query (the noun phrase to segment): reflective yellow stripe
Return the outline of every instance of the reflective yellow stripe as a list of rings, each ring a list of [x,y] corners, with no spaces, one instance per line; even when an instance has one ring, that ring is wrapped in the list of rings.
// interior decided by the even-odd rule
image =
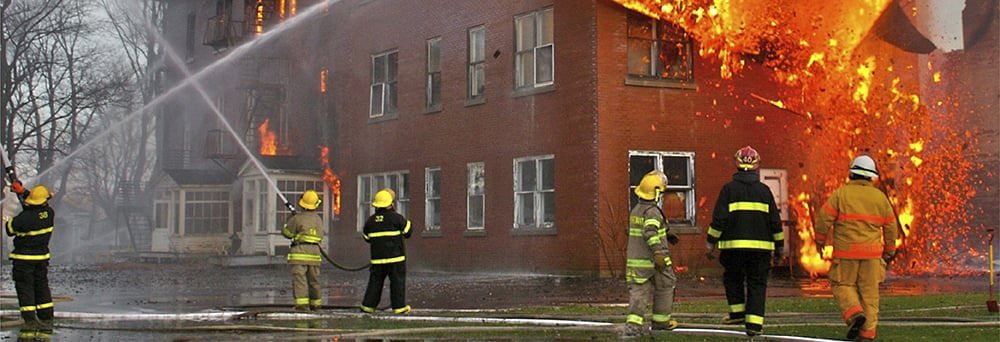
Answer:
[[[734,202],[729,204],[729,212],[738,211],[758,211],[766,213],[770,212],[768,204],[759,202]]]
[[[668,257],[664,257],[665,265],[669,266],[672,265],[672,261],[671,257],[667,256]]]
[[[647,245],[652,246],[656,245],[660,243],[660,237],[657,235],[655,235],[646,240]]]
[[[295,305],[305,305],[309,304],[309,299],[308,297],[304,297],[302,298],[295,298]]]
[[[361,310],[367,313],[373,313],[375,312],[375,308],[369,307],[363,305],[359,307]]]
[[[629,231],[629,236],[637,237],[641,237],[642,235],[642,229],[640,228],[630,228]]]
[[[46,260],[50,259],[50,253],[47,253],[43,255],[30,255],[10,253],[9,256],[11,259],[24,260]]]
[[[289,253],[287,257],[287,261],[295,261],[316,262],[321,262],[321,256],[313,254],[305,253]]]
[[[36,339],[49,340],[51,337],[53,335],[44,331],[30,330],[23,330],[23,329],[18,332],[19,339],[23,338],[24,339]]]
[[[734,304],[729,306],[729,309],[731,313],[741,313],[745,311],[745,304]]]
[[[746,318],[746,323],[762,325],[764,324],[764,317],[756,315],[748,314],[747,314],[745,318]]]
[[[643,222],[643,226],[654,226],[658,228],[661,227],[661,222],[657,219],[647,219]]]
[[[371,260],[371,264],[385,264],[392,263],[401,262],[405,260],[405,256],[400,256],[398,257],[389,258],[381,259],[373,259]]]
[[[25,312],[36,311],[37,307],[33,305],[31,306],[21,306],[20,309],[21,312]]]
[[[777,233],[773,234],[773,238],[775,241],[779,241],[784,240],[784,233],[782,232]]]
[[[322,241],[322,237],[314,235],[306,234],[300,234],[296,236],[294,240],[302,242],[311,243],[319,243]]]
[[[318,306],[322,305],[323,301],[322,299],[310,299],[309,302],[310,305],[314,306]]]
[[[627,262],[627,267],[642,268],[653,268],[654,264],[652,260],[646,259],[628,259]]]
[[[671,318],[671,314],[655,314],[655,312],[652,316],[652,320],[653,322],[662,323],[668,322]]]
[[[6,228],[9,235],[14,235],[15,233],[12,226],[13,219],[6,221]]]
[[[630,314],[627,316],[626,323],[641,325],[642,325],[644,320],[642,316],[633,314]]]
[[[411,227],[411,223],[408,219],[406,223],[406,224],[403,230],[402,231],[403,234],[405,234],[409,232]]]
[[[54,307],[54,303],[52,302],[47,302],[49,303],[45,303],[37,305],[37,309],[42,310],[40,309],[45,309]]]
[[[401,232],[397,230],[393,231],[389,231],[375,232],[368,235],[369,238],[383,237],[390,236],[397,236],[401,235]]]
[[[47,228],[25,232],[14,232],[15,236],[32,236],[50,233],[53,231],[54,227],[49,227]]]
[[[707,233],[708,235],[713,237],[718,238],[721,236],[722,232],[713,227],[710,226],[710,227]]]
[[[410,311],[411,309],[410,305],[409,305],[404,306],[404,307],[396,309],[393,310],[393,313],[398,314]]]
[[[724,241],[719,241],[718,246],[719,249],[751,249],[774,250],[774,241],[744,240],[722,240]]]

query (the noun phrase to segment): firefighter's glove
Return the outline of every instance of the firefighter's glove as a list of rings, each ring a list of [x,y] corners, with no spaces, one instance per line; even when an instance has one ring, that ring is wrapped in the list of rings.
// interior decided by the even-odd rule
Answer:
[[[781,260],[783,257],[783,246],[777,246],[774,251],[773,258],[773,260],[774,264],[778,264]]]
[[[705,245],[707,250],[707,251],[705,255],[708,260],[714,260],[715,258],[714,252],[715,248],[715,244],[708,242],[707,241]]]
[[[887,263],[891,262],[895,257],[896,255],[895,251],[886,251],[882,253],[882,259]]]
[[[11,188],[12,192],[19,195],[23,194],[27,191],[26,190],[21,182],[17,180],[15,180],[11,182]]]
[[[666,269],[667,265],[665,260],[666,256],[661,252],[654,252],[653,258],[654,266],[658,271],[662,271]]]
[[[670,245],[675,245],[679,243],[679,237],[673,234],[667,234],[667,241],[668,241]]]

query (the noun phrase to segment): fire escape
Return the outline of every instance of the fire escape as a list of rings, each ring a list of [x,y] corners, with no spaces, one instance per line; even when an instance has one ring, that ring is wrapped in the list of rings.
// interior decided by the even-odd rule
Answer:
[[[142,190],[139,184],[134,182],[123,182],[119,186],[116,192],[116,206],[117,212],[115,220],[116,237],[119,230],[123,225],[127,231],[131,250],[135,252],[151,251],[152,241],[152,221],[149,215],[149,208],[145,205],[146,201],[142,198]]]
[[[242,59],[241,72],[240,76],[245,94],[245,103],[243,119],[246,124],[244,134],[244,138],[250,148],[256,150],[262,141],[258,131],[267,120],[269,130],[277,132],[278,142],[286,138],[288,133],[284,107],[287,78],[287,67],[290,63],[287,59],[257,56]]]

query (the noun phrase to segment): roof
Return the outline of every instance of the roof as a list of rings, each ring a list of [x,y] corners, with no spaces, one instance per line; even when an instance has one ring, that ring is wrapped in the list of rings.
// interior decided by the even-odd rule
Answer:
[[[322,170],[319,159],[314,156],[262,156],[258,159],[268,174],[320,174]],[[247,160],[240,169],[239,174],[241,177],[250,174],[261,174],[260,170],[255,166],[251,160]]]
[[[192,169],[175,169],[171,170],[164,170],[165,173],[180,186],[189,185],[227,185],[232,183],[235,179],[235,177],[222,170],[214,170],[208,169],[204,170]]]

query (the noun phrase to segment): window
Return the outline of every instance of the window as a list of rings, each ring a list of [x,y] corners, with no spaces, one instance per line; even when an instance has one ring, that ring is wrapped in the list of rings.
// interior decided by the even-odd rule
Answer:
[[[538,229],[554,227],[555,216],[554,161],[554,156],[550,155],[514,159],[515,229]]]
[[[483,162],[467,163],[468,178],[467,195],[468,210],[467,208],[467,229],[472,230],[480,230],[484,229],[485,195],[485,168]]]
[[[554,80],[554,61],[553,24],[553,8],[549,8],[515,17],[515,89],[532,88],[552,84]]]
[[[441,61],[440,57],[441,51],[441,38],[438,37],[427,40],[427,46],[426,85],[426,108],[439,108],[441,105]]]
[[[392,172],[364,174],[358,176],[358,231],[360,231],[366,219],[374,213],[374,208],[370,205],[376,191],[385,188],[389,188],[396,192],[396,197],[395,208],[398,213],[404,216],[408,216],[409,197],[408,196],[408,177],[409,175],[407,171],[392,171]]]
[[[328,89],[329,77],[329,72],[327,68],[323,68],[320,70],[319,79],[319,89],[321,94],[323,94],[327,93]]]
[[[372,80],[370,98],[370,118],[377,118],[387,114],[396,113],[397,97],[396,83],[397,69],[397,51],[392,51],[379,54],[372,55]]]
[[[473,28],[469,29],[468,38],[468,47],[469,51],[468,58],[468,99],[479,99],[484,96],[485,86],[485,26],[478,26]]]
[[[694,225],[695,209],[694,176],[694,152],[629,151],[629,165],[630,179],[629,188],[630,208],[636,204],[638,199],[634,193],[635,188],[645,174],[653,170],[662,171],[668,178],[667,189],[661,200],[664,213],[670,223],[679,223]]]
[[[154,202],[154,229],[166,230],[173,234],[179,234],[177,222],[177,213],[176,208],[178,201],[178,190],[157,190]]]
[[[194,59],[195,39],[196,21],[196,16],[194,12],[188,14],[187,18],[186,39],[185,43],[186,53],[185,58],[187,62],[192,62]]]
[[[425,169],[425,226],[427,230],[440,230],[440,179],[441,171],[440,167],[430,167]]]
[[[688,34],[675,24],[665,21],[655,20],[638,13],[628,12],[628,76],[631,78],[668,81],[687,83],[693,82],[693,64],[691,40]]]
[[[228,191],[196,191],[188,190],[184,192],[184,235],[215,234],[228,234],[230,230],[229,223],[230,211]]]
[[[299,199],[306,190],[313,190],[317,192],[321,201],[321,206],[315,211],[319,216],[325,220],[323,205],[328,205],[324,197],[326,187],[325,182],[318,180],[279,180],[276,181],[277,187],[289,202],[297,207]],[[280,197],[275,194],[276,199],[275,203],[276,223],[276,227],[279,232],[286,220],[294,214],[285,206]]]

